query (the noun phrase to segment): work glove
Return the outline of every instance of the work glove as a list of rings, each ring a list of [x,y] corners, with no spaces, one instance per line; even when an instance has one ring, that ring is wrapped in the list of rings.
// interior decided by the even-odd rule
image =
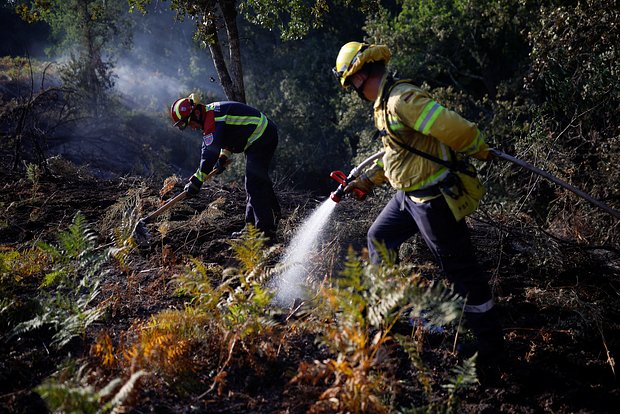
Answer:
[[[183,190],[187,192],[188,198],[196,196],[199,192],[202,185],[202,183],[194,176],[192,176],[187,184],[185,186]]]
[[[215,164],[213,168],[213,169],[217,171],[215,175],[219,175],[224,172],[230,161],[225,155],[220,155]]]
[[[363,173],[357,178],[352,181],[346,186],[344,190],[345,194],[352,193],[353,197],[359,201],[363,201],[367,194],[371,192],[375,185],[365,173]],[[354,191],[355,189],[360,191]]]
[[[475,158],[479,160],[486,161],[491,161],[496,158],[495,154],[491,152],[489,147],[485,144],[483,148],[478,152],[472,155]]]

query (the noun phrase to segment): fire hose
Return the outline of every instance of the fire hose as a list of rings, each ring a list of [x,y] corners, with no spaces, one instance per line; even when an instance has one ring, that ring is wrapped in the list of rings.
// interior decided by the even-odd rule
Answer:
[[[620,211],[614,209],[581,190],[563,181],[549,173],[526,162],[496,149],[489,149],[489,151],[499,158],[510,162],[543,177],[572,192],[587,201],[605,211],[614,217],[620,220]],[[347,177],[342,171],[334,171],[329,175],[340,184],[336,190],[330,194],[330,198],[336,203],[340,202],[345,193],[346,186],[352,181],[357,178],[361,171],[372,162],[384,155],[385,151],[379,151],[366,159],[351,171]],[[363,200],[367,194],[362,190],[355,187],[352,191],[356,193],[356,198]]]
[[[502,152],[496,149],[490,149],[489,151],[498,157],[513,163],[521,167],[545,178],[574,193],[589,202],[605,211],[614,217],[620,220],[620,212],[612,208],[581,190],[563,181],[547,172],[540,169],[522,160]]]
[[[358,176],[363,169],[377,159],[382,157],[385,153],[385,151],[379,151],[366,159],[356,167],[352,169],[347,177],[342,171],[332,171],[329,176],[340,184],[336,190],[330,194],[330,198],[336,203],[340,202],[342,198],[345,194],[344,190],[349,183],[358,177]],[[358,200],[362,200],[366,198],[367,193],[358,188],[354,188],[353,191],[355,193]]]

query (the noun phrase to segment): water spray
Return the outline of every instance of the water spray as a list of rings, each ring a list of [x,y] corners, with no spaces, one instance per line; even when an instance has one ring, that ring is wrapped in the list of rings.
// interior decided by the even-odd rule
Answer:
[[[342,171],[332,171],[329,176],[340,184],[336,190],[331,193],[330,197],[335,203],[339,203],[345,194],[345,189],[347,185],[358,177],[361,171],[374,161],[382,157],[385,153],[385,151],[379,151],[366,159],[356,167],[352,169],[347,177]],[[365,199],[367,193],[358,188],[354,188],[353,191],[356,195],[355,197],[359,200]]]
[[[277,290],[275,301],[281,305],[288,306],[296,301],[305,297],[305,289],[304,284],[314,252],[322,235],[323,230],[331,214],[334,210],[336,205],[332,200],[327,199],[308,217],[300,227],[287,248],[283,259],[283,263],[287,268],[277,279]]]
[[[319,242],[324,228],[337,204],[345,194],[344,189],[348,183],[357,178],[361,171],[375,160],[383,156],[384,151],[380,151],[365,160],[351,171],[347,177],[340,171],[334,171],[329,175],[341,184],[336,191],[332,192],[330,198],[324,201],[302,224],[286,249],[283,260],[286,270],[276,278],[276,291],[275,302],[285,307],[305,297],[305,291],[304,282],[309,272],[309,265],[312,260],[313,253]],[[367,194],[356,193],[361,197]]]

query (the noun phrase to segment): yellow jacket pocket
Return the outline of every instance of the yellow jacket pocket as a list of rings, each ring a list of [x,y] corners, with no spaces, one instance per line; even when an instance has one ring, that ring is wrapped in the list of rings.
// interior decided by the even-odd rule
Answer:
[[[446,201],[456,220],[459,221],[476,210],[480,202],[486,191],[479,179],[473,166],[469,165],[467,172],[452,172],[448,178],[441,185],[441,191]]]

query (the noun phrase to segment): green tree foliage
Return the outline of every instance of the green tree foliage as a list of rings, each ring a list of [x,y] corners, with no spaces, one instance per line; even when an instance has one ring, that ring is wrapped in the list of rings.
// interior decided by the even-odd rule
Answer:
[[[222,86],[228,99],[245,103],[245,92],[241,59],[240,39],[237,23],[237,9],[235,0],[201,0],[189,2],[177,0],[172,0],[169,7],[177,13],[177,18],[181,20],[188,18],[196,22],[194,39],[204,47],[208,47],[210,52]],[[145,13],[152,0],[128,0],[131,7]],[[219,37],[223,35],[227,39],[228,49]],[[220,34],[219,27],[225,27],[226,35]]]
[[[130,40],[128,21],[123,12],[127,7],[124,0],[53,0],[45,1],[35,0],[21,2],[15,10],[25,20],[29,22],[43,21],[49,24],[53,35],[58,41],[50,51],[59,54],[67,54],[69,58],[62,72],[62,78],[65,85],[78,91],[81,97],[80,102],[87,113],[99,116],[102,108],[107,102],[107,93],[113,86],[113,55],[121,48],[128,47]]]
[[[302,188],[326,191],[335,183],[329,179],[329,171],[336,169],[343,169],[350,157],[350,153],[339,132],[335,130],[336,118],[332,104],[333,97],[338,96],[337,85],[330,72],[334,60],[333,51],[338,49],[339,40],[332,35],[313,35],[303,41],[293,41],[280,44],[263,31],[259,32],[245,51],[251,59],[258,59],[261,54],[270,56],[269,65],[252,65],[248,75],[248,91],[254,104],[267,114],[278,124],[280,140],[274,163],[279,174],[289,178],[290,182]],[[250,29],[256,34],[256,29],[246,28],[249,34]]]
[[[280,31],[282,39],[287,40],[295,39],[305,36],[313,28],[321,27],[330,9],[326,0],[301,1],[263,0],[248,0],[244,1],[228,0],[198,0],[191,2],[171,0],[170,8],[176,12],[179,19],[189,18],[196,22],[194,39],[209,49],[222,86],[228,99],[246,103],[246,97],[243,73],[240,33],[237,18],[240,13],[247,21],[271,30],[276,29]],[[376,7],[377,0],[346,0],[337,3],[337,6],[356,7],[364,11],[369,11]],[[135,9],[145,12],[153,0],[129,0],[129,4]]]
[[[589,0],[580,2],[573,6],[547,7],[541,9],[539,26],[529,34],[532,44],[530,69],[526,81],[526,85],[536,105],[532,108],[533,118],[532,129],[526,139],[518,143],[518,150],[528,151],[556,175],[587,191],[616,209],[620,208],[620,193],[617,186],[620,176],[616,161],[620,155],[620,140],[618,132],[620,115],[620,64],[618,59],[620,40],[620,3],[616,1]],[[611,218],[597,211],[580,199],[575,210],[575,198],[560,194],[551,209],[555,216],[552,225],[563,228],[567,212],[573,217],[571,225],[580,237],[597,239],[606,242],[619,242],[619,237],[609,230],[613,224]]]
[[[277,29],[281,34],[282,40],[294,40],[306,37],[311,30],[325,27],[331,21],[327,15],[331,13],[339,14],[338,9],[347,8],[349,12],[356,9],[364,13],[370,13],[376,10],[379,4],[378,0],[344,0],[332,2],[321,0],[304,1],[300,0],[248,0],[240,3],[240,9],[248,21],[262,27],[272,30]]]
[[[444,86],[451,85],[479,96],[485,94],[495,97],[500,82],[508,80],[526,67],[529,49],[527,39],[524,35],[537,18],[538,3],[515,0],[485,0],[481,1],[461,0],[438,1],[432,0],[401,0],[402,8],[395,16],[385,10],[368,21],[367,28],[370,41],[389,45],[393,53],[392,64],[402,77],[414,76],[417,80],[429,82],[434,86]]]
[[[539,102],[544,102],[544,109],[559,122],[571,122],[577,116],[581,122],[587,122],[593,127],[603,130],[613,128],[617,108],[620,101],[620,85],[611,81],[618,78],[620,71],[620,62],[618,58],[620,39],[620,2],[614,1],[589,0],[573,6],[542,8],[539,28],[531,33],[532,48],[531,53],[532,63],[528,79],[528,83]]]

